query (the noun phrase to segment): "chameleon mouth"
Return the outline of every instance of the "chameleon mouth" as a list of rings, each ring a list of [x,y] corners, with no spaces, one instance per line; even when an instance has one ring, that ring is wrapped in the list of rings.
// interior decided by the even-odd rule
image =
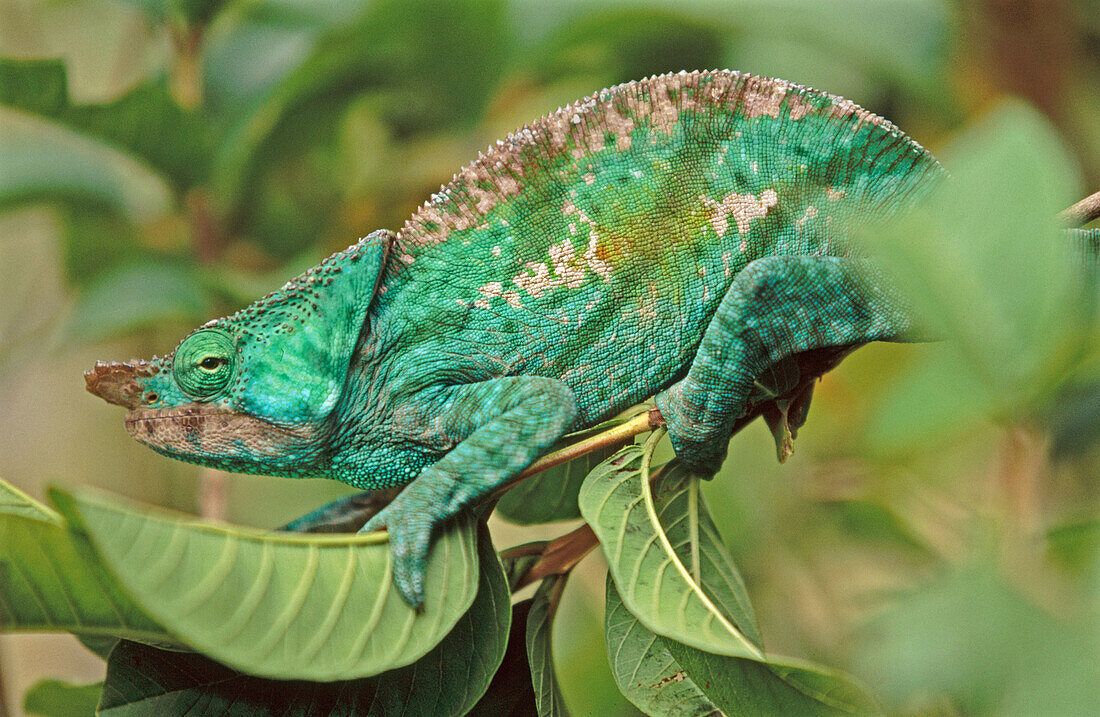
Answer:
[[[126,414],[125,427],[131,437],[157,450],[179,458],[208,461],[214,459],[246,461],[284,456],[288,451],[313,443],[317,430],[307,424],[284,426],[256,417],[207,404],[190,404],[185,406],[165,409],[133,408]]]

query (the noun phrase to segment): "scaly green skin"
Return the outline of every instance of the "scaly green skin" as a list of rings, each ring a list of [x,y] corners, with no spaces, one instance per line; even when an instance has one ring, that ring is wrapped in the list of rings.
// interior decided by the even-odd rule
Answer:
[[[411,603],[422,601],[424,561],[432,529],[527,466],[567,431],[592,425],[655,393],[679,458],[706,477],[718,470],[732,425],[754,399],[754,384],[769,367],[801,351],[907,338],[910,321],[847,246],[848,228],[887,216],[909,204],[942,173],[929,154],[886,121],[845,100],[779,81],[723,71],[660,76],[602,91],[520,130],[466,168],[396,233],[378,232],[234,316],[217,320],[185,339],[173,355],[147,363],[100,365],[88,374],[89,389],[131,409],[126,423],[133,436],[167,455],[232,471],[291,476],[326,475],[365,489],[407,487],[363,529],[388,528],[394,552],[396,582]]]

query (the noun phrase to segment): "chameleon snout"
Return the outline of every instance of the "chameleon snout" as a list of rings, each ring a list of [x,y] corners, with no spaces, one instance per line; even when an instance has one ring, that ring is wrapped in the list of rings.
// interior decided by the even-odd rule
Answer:
[[[144,403],[142,379],[153,376],[156,372],[145,360],[135,360],[127,363],[98,361],[92,369],[84,372],[87,391],[113,404],[119,405],[131,410],[141,407]]]

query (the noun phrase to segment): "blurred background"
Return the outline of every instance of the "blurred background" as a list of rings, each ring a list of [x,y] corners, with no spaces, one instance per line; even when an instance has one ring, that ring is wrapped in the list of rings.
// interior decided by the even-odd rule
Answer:
[[[958,351],[941,345],[873,345],[859,351],[823,380],[791,461],[777,466],[771,436],[761,423],[736,437],[725,469],[706,489],[712,510],[745,576],[770,651],[813,659],[859,676],[893,715],[1100,714],[1100,353],[1092,307],[1097,292],[1061,293],[1061,275],[1044,273],[1000,207],[1028,206],[1045,216],[1100,187],[1100,3],[1093,0],[727,0],[447,0],[0,0],[0,476],[40,498],[48,484],[91,485],[178,509],[255,526],[276,526],[344,492],[336,482],[227,476],[159,457],[125,437],[121,411],[85,394],[81,373],[96,361],[164,354],[194,325],[233,311],[378,227],[393,228],[486,145],[529,120],[606,86],[667,71],[726,67],[783,78],[848,97],[896,123],[959,172],[962,203],[947,212],[949,227],[983,237],[958,256],[930,247],[923,287],[945,314],[974,329]],[[558,665],[567,701],[576,714],[635,715],[612,683],[603,643],[603,556],[594,555],[574,574],[556,628]],[[44,675],[79,682],[101,679],[104,664],[67,635],[0,635],[0,715],[22,715],[22,693]],[[532,538],[532,532],[497,524],[498,548]]]

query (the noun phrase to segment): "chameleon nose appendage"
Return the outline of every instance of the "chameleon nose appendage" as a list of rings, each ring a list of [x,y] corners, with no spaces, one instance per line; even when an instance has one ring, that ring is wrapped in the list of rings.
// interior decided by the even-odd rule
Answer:
[[[156,372],[146,361],[136,360],[129,363],[109,362],[99,362],[90,370],[85,372],[86,387],[89,392],[109,402],[132,410],[142,406],[142,387],[138,379],[152,376]]]

